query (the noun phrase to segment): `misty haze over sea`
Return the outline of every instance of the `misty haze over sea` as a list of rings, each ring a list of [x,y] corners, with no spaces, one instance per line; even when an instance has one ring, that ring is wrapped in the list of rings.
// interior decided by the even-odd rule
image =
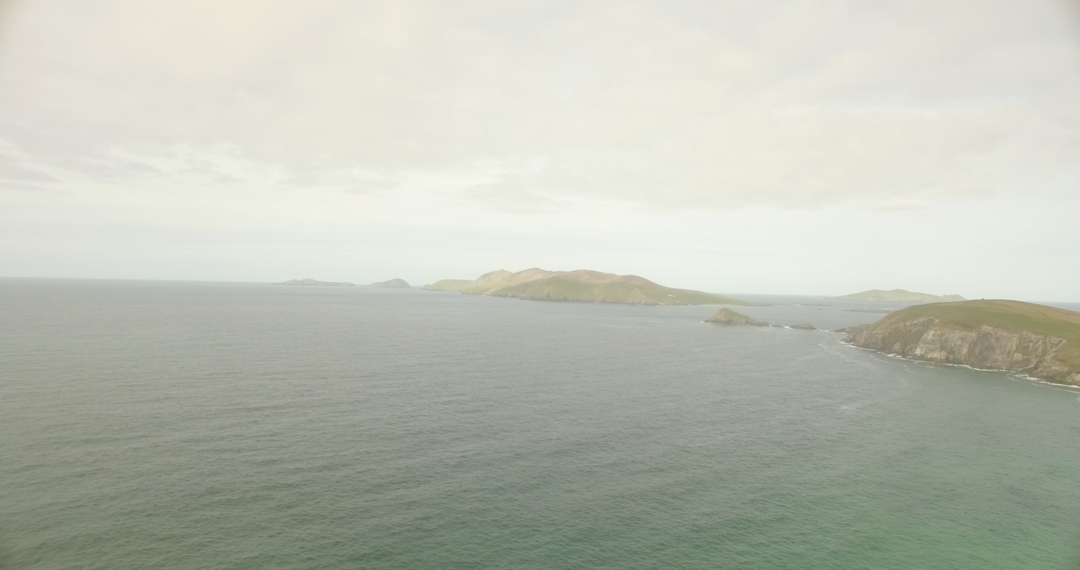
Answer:
[[[0,569],[491,568],[813,568],[936,569],[1075,568],[1080,558],[1080,392],[993,373],[900,360],[842,345],[838,333],[704,324],[715,307],[654,307],[542,302],[406,290],[223,283],[0,279]],[[738,310],[781,326],[807,321],[825,330],[873,320],[881,315],[845,310],[868,306],[810,297],[743,297],[775,304]]]

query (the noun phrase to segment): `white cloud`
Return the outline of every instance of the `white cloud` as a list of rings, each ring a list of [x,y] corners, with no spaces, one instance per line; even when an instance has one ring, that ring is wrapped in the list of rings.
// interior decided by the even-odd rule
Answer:
[[[1080,139],[1077,31],[1064,22],[1064,6],[1053,2],[859,3],[769,2],[754,5],[699,3],[537,3],[454,5],[427,2],[311,3],[262,2],[155,4],[117,1],[74,6],[52,2],[25,3],[18,10],[0,67],[3,137],[43,161],[94,176],[84,161],[93,159],[104,177],[121,178],[125,165],[107,166],[106,151],[141,152],[184,144],[209,152],[226,145],[250,160],[284,171],[283,180],[317,184],[323,170],[364,169],[380,180],[498,165],[506,189],[526,183],[550,195],[590,195],[673,207],[816,206],[874,195],[920,197],[976,191],[1011,191],[1066,168]]]
[[[1031,196],[1057,196],[1080,183],[1076,160],[1080,153],[1080,21],[1065,0],[965,0],[954,2],[597,2],[263,1],[157,3],[123,0],[78,3],[38,0],[8,10],[0,52],[0,175],[10,184],[62,189],[64,198],[25,191],[0,194],[11,223],[1,236],[27,243],[36,232],[79,227],[87,235],[143,234],[150,225],[181,241],[238,228],[267,240],[356,239],[366,244],[407,231],[426,246],[455,244],[482,264],[494,259],[475,244],[494,243],[542,258],[542,243],[553,251],[602,250],[606,260],[644,247],[670,238],[773,241],[765,228],[779,230],[776,264],[817,258],[806,249],[853,247],[800,238],[826,219],[840,236],[864,230],[862,216],[896,232],[912,218],[960,210],[955,199],[998,219],[963,217],[966,224],[1004,225],[1010,212],[978,206]],[[1047,251],[1074,257],[1064,245],[1076,232],[1064,227]],[[415,254],[416,264],[452,263],[452,256]],[[742,228],[742,232],[717,237],[711,223]]]

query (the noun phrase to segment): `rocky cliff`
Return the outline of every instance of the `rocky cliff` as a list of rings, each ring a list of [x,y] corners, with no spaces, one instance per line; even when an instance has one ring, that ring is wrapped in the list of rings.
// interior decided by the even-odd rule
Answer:
[[[1080,338],[1080,314],[1065,310],[1013,301],[971,301],[937,305],[933,307],[919,306],[898,311],[876,323],[845,328],[846,341],[856,346],[925,361],[967,365],[977,368],[1010,371],[1056,383],[1080,385],[1080,370],[1075,339]]]

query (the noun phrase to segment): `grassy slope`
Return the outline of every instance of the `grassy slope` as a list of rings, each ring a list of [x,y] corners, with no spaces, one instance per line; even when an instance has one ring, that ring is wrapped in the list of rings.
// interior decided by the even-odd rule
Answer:
[[[925,316],[936,316],[942,325],[972,332],[984,325],[1015,331],[1025,330],[1062,338],[1068,342],[1057,351],[1057,358],[1068,365],[1080,369],[1080,313],[1052,307],[1010,300],[981,300],[912,306],[893,312],[874,324],[874,328],[887,327],[893,324]]]

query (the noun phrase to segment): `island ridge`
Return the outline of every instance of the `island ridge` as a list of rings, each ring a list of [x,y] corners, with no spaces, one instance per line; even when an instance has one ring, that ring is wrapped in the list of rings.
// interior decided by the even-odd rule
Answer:
[[[852,301],[910,303],[929,303],[944,302],[965,301],[966,299],[959,295],[947,295],[941,296],[917,292],[913,292],[902,289],[886,290],[874,289],[857,293],[835,297],[829,299]]]
[[[426,286],[422,289],[429,291],[451,291],[466,294],[511,297],[528,300],[585,302],[652,305],[744,305],[744,302],[721,295],[699,291],[665,287],[636,275],[619,275],[589,270],[561,271],[550,271],[534,268],[514,273],[506,270],[499,270],[484,274],[475,280],[447,279]]]

